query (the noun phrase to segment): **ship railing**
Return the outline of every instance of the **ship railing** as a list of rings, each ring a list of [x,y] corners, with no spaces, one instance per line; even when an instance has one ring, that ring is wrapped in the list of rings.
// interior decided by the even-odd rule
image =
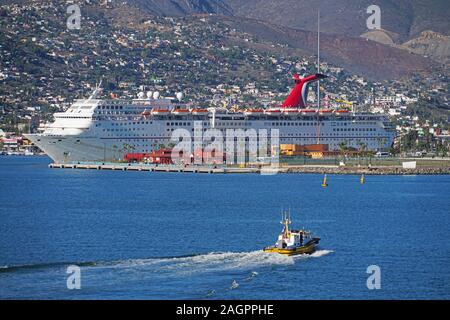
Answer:
[[[142,120],[142,116],[138,115],[140,116],[99,116],[93,117],[93,119],[98,120],[118,121],[138,121]]]

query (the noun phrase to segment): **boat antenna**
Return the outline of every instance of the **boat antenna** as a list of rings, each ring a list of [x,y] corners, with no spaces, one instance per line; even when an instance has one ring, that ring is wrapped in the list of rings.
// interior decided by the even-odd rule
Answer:
[[[98,93],[101,89],[102,81],[103,79],[101,78],[99,83],[96,83],[95,88],[91,95],[88,99],[89,100],[97,98]]]

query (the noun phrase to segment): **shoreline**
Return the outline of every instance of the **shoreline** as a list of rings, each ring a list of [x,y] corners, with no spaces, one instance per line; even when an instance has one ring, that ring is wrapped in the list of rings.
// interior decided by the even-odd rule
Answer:
[[[450,175],[450,167],[439,168],[433,167],[410,169],[405,169],[401,167],[361,167],[357,168],[351,167],[323,168],[324,167],[318,168],[319,167],[310,168],[290,167],[292,168],[287,168],[286,173],[326,174],[349,175],[362,175],[360,174],[369,175]]]

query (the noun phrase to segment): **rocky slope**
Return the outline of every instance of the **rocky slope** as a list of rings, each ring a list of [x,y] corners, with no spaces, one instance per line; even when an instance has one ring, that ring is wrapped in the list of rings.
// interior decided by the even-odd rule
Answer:
[[[350,71],[367,77],[374,80],[398,78],[410,74],[418,72],[424,72],[433,66],[428,60],[418,55],[412,54],[400,49],[380,44],[366,39],[339,35],[321,34],[321,55],[323,59],[337,65],[342,66]],[[290,47],[302,50],[314,56],[317,51],[317,33],[284,27],[260,21],[249,19],[244,20],[233,17],[211,17],[211,19],[219,19],[241,32],[245,32],[265,41],[274,42],[288,45]]]
[[[440,62],[446,63],[450,63],[450,36],[446,36],[429,30],[421,33],[418,37],[405,42],[402,46],[407,49],[414,53],[432,57],[434,59]]]

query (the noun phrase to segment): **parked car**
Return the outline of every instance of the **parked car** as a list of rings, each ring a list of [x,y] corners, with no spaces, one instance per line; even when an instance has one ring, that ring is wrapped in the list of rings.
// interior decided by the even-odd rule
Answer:
[[[386,152],[378,151],[375,155],[375,157],[381,158],[382,157],[388,157],[392,155],[388,152]]]

